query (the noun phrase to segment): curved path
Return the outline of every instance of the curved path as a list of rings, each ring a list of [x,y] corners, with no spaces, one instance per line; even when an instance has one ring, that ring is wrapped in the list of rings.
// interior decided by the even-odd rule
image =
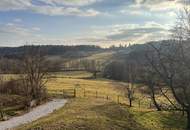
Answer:
[[[11,119],[6,121],[0,122],[0,130],[5,130],[9,129],[9,130],[24,124],[29,123],[36,120],[53,112],[53,111],[58,109],[64,106],[67,101],[68,100],[62,99],[55,99],[47,103],[37,107],[33,109],[28,113],[21,116],[11,118]]]

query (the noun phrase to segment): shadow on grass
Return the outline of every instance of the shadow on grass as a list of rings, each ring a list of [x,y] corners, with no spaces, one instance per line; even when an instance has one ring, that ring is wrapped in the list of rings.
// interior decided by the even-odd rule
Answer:
[[[167,114],[162,113],[161,116],[162,114],[162,118],[160,118],[160,122],[165,126],[168,128],[170,128],[172,125],[172,128],[179,129],[185,129],[186,125],[186,116],[182,116],[182,114],[178,112],[164,112]]]
[[[177,112],[159,111],[161,112],[155,111],[149,110],[151,111],[137,111],[135,112],[136,116],[136,118],[140,119],[141,121],[142,119],[142,123],[143,123],[150,127],[157,128],[163,128],[167,130],[167,129],[171,130],[169,129],[176,130],[184,130],[186,125],[185,117],[184,116],[183,117],[181,113]]]
[[[109,125],[107,127],[108,129],[115,128],[118,130],[145,130],[145,128],[143,128],[143,126],[136,121],[135,120],[133,114],[132,114],[129,112],[127,107],[123,105],[119,105],[114,103],[107,103],[102,105],[96,106],[91,108],[91,111],[95,111],[100,117],[100,118],[102,117],[106,119],[106,123]]]

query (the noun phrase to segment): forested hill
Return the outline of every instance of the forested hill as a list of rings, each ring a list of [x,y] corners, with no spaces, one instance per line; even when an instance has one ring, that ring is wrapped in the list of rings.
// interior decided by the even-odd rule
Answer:
[[[12,59],[20,57],[24,52],[30,48],[36,48],[36,49],[40,48],[45,55],[52,56],[60,56],[66,58],[75,58],[84,57],[88,56],[92,54],[99,53],[107,51],[112,51],[117,52],[117,58],[115,59],[122,59],[132,52],[136,52],[137,53],[146,51],[147,47],[147,45],[151,43],[152,44],[155,46],[165,45],[166,44],[170,44],[174,42],[170,40],[165,40],[163,41],[159,41],[155,42],[155,41],[143,44],[138,44],[127,46],[122,46],[122,45],[118,47],[112,46],[109,48],[105,49],[98,46],[92,45],[80,45],[74,46],[56,45],[52,45],[30,46],[12,47],[0,47],[0,56],[6,58],[10,58]]]
[[[163,40],[161,41],[154,41],[148,42],[144,44],[135,44],[130,46],[124,50],[118,51],[116,54],[114,59],[116,60],[125,61],[128,59],[134,59],[141,58],[139,59],[144,60],[143,57],[147,51],[155,50],[151,45],[157,48],[162,48],[163,50],[163,51],[169,47],[170,45],[174,45],[175,43],[175,41],[169,40]],[[188,41],[184,41],[185,47],[188,49],[186,50],[190,50],[189,42]]]
[[[56,55],[72,57],[82,56],[89,55],[87,54],[100,51],[104,50],[101,47],[92,45],[83,45],[73,46],[55,45],[44,45],[40,46],[30,46],[12,47],[0,47],[0,56],[6,57],[9,58],[15,58],[21,56],[24,52],[26,50],[32,47],[32,48],[36,48],[36,49],[40,48],[40,50],[41,50],[47,55],[53,56]]]

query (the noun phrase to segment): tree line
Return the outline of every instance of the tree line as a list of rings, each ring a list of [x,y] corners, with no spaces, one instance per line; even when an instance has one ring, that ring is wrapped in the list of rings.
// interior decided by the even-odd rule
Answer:
[[[134,91],[134,83],[137,84],[137,83],[141,84],[146,85],[150,96],[154,104],[158,111],[164,110],[175,111],[182,111],[186,113],[187,123],[187,130],[190,130],[190,59],[189,50],[190,44],[189,46],[190,40],[190,10],[189,6],[185,7],[180,13],[175,26],[172,31],[172,38],[166,42],[162,42],[155,44],[151,42],[145,45],[144,49],[138,52],[134,51],[130,53],[122,60],[117,60],[107,65],[104,71],[104,76],[112,79],[124,81],[131,84],[126,86],[128,91],[128,95],[130,102],[130,106],[132,106],[131,103]],[[161,95],[167,100],[167,104],[164,106],[161,104],[159,104],[157,94]],[[169,96],[168,94],[169,93],[173,96]]]

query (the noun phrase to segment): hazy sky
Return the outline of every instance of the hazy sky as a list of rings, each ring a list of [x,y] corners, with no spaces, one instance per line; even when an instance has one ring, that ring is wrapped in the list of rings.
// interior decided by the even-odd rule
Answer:
[[[69,45],[76,44],[94,44],[104,46],[108,46],[112,44],[129,43],[127,42],[138,43],[143,43],[147,41],[153,40],[166,39],[170,33],[169,31],[175,22],[177,12],[182,6],[180,0],[0,0],[0,46],[17,46],[25,44],[65,44]]]

